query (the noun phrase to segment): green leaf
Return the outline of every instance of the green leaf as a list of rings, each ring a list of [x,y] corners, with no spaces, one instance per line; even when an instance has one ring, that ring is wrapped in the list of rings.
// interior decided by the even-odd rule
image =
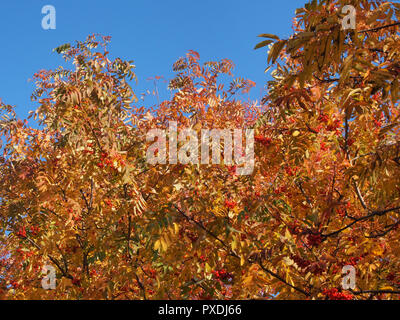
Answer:
[[[54,51],[52,52],[56,51],[58,54],[63,53],[69,49],[70,49],[71,45],[69,43],[65,43],[67,44],[64,44],[52,50]]]

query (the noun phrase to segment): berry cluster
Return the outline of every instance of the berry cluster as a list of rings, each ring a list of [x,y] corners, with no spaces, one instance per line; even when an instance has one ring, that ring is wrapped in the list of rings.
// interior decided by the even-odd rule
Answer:
[[[93,276],[91,277],[96,276],[98,275],[98,274],[96,270],[95,269],[91,269],[93,270],[90,270],[90,276]]]
[[[344,266],[349,265],[355,266],[368,254],[363,254],[357,257],[353,257],[346,261],[342,261],[338,263],[333,267],[332,272],[333,273],[335,274],[341,270]]]
[[[345,218],[346,213],[345,209],[340,207],[336,208],[336,211],[339,216],[343,218],[344,216]]]
[[[322,114],[318,117],[318,121],[322,122],[323,123],[328,123],[329,118],[328,115],[324,114]]]
[[[16,235],[19,237],[24,238],[26,237],[26,231],[25,227],[23,227],[19,229]]]
[[[224,281],[225,280],[229,280],[233,279],[233,275],[225,270],[226,269],[222,269],[213,271],[212,272],[215,278],[216,279]]]
[[[356,266],[357,264],[362,258],[361,256],[357,257],[353,257],[345,264],[348,265]]]
[[[310,265],[312,263],[309,261],[304,259],[297,255],[292,255],[291,258],[297,265],[300,269],[304,269]]]
[[[118,154],[113,161],[107,152],[103,152],[102,151],[100,160],[97,164],[98,167],[100,168],[104,168],[108,166],[110,168],[115,170],[117,169],[116,165],[123,166],[125,165],[125,162]]]
[[[182,227],[179,231],[179,238],[182,239],[183,239],[185,235],[188,238],[192,241],[192,243],[197,241],[199,237],[197,234],[197,233],[191,231],[183,228]]]
[[[326,268],[326,264],[320,261],[314,262],[308,261],[297,255],[292,255],[291,258],[303,272],[307,273],[310,272],[315,275],[319,275],[323,273],[324,272]]]
[[[287,187],[285,186],[281,186],[277,188],[274,190],[275,195],[276,194],[279,195],[279,194],[287,192]]]
[[[235,176],[236,174],[236,172],[237,166],[235,165],[231,166],[227,166],[228,171],[231,176]]]
[[[113,162],[109,157],[107,153],[103,152],[101,155],[100,162],[96,165],[100,168],[105,168],[103,167],[108,166],[112,168],[113,169],[115,169]]]
[[[317,234],[311,233],[307,235],[306,241],[307,245],[312,246],[310,247],[315,247],[319,245],[322,242],[323,238],[321,234],[319,233]]]
[[[110,207],[113,207],[112,201],[109,199],[105,199],[104,202],[106,204]]]
[[[333,289],[324,289],[322,293],[324,295],[330,300],[353,300],[354,296],[352,294],[348,294],[340,291],[336,288],[331,288]]]
[[[386,276],[386,278],[388,281],[392,281],[395,280],[396,276],[395,273],[392,272],[390,273]]]
[[[390,281],[391,283],[397,285],[395,286],[400,286],[400,281],[397,281],[398,278],[396,273],[392,272],[390,273],[386,276],[386,280]]]
[[[286,165],[285,170],[288,175],[289,176],[293,176],[295,175],[297,171],[297,167],[293,168],[292,168],[288,166],[287,167]]]
[[[272,140],[270,138],[262,136],[263,135],[258,135],[254,137],[255,141],[267,147],[270,145]]]
[[[10,283],[13,287],[15,289],[16,289],[21,285],[17,284],[19,283],[13,280],[11,280]]]
[[[82,285],[81,284],[81,280],[79,278],[75,277],[73,277],[72,280],[72,284],[78,286]]]
[[[327,126],[327,130],[330,131],[337,131],[341,126],[342,125],[341,120],[337,119],[335,119],[332,123]]]
[[[325,263],[321,261],[316,261],[318,262],[312,262],[305,270],[306,272],[310,272],[315,275],[321,275],[325,270],[326,265]]]
[[[34,255],[34,252],[32,251],[26,252],[24,251],[20,248],[19,247],[16,251],[20,254],[29,258],[30,257]]]
[[[84,149],[83,152],[89,154],[94,154],[94,150],[91,148],[93,148],[93,144],[92,143],[88,143],[87,145],[88,149]]]
[[[355,141],[356,140],[352,138],[348,138],[347,143],[347,144],[349,147],[353,145]]]
[[[382,126],[382,122],[377,120],[374,120],[374,123],[376,127],[380,128]]]
[[[40,229],[40,227],[38,226],[31,226],[30,229],[31,234],[34,236],[35,236],[39,233]]]
[[[326,151],[330,148],[323,142],[322,143],[321,141],[320,146],[321,151]]]
[[[150,277],[153,279],[155,279],[157,275],[157,271],[155,269],[151,268],[149,269]]]
[[[383,120],[383,115],[381,112],[380,115],[378,115],[376,119],[373,120],[373,121],[375,125],[378,129],[381,128],[384,118]]]
[[[229,209],[234,209],[236,205],[236,203],[237,202],[233,201],[226,199],[225,202],[225,206]]]
[[[289,223],[288,224],[288,228],[290,233],[296,235],[298,235],[302,231],[300,227],[300,225],[299,225],[297,220],[294,221]]]

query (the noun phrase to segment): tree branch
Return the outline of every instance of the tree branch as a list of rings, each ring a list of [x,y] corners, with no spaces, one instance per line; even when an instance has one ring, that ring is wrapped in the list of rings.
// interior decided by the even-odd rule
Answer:
[[[205,227],[202,223],[198,222],[184,213],[181,209],[174,204],[174,206],[180,214],[184,216],[187,220],[192,222],[198,226],[200,228],[206,232],[221,243],[229,252],[232,256],[238,259],[240,259],[240,258],[224,241],[219,238]],[[280,281],[286,285],[303,294],[307,296],[311,296],[309,295],[311,294],[289,283],[284,279],[276,273],[263,266],[261,261],[260,260],[256,260],[258,265],[262,268],[262,270]],[[250,264],[254,264],[255,262],[248,259],[247,260]]]
[[[373,28],[360,31],[358,32],[360,33],[371,32],[375,32],[380,30],[383,29],[396,26],[400,25],[400,22],[396,22],[391,24],[385,25],[378,27]]]

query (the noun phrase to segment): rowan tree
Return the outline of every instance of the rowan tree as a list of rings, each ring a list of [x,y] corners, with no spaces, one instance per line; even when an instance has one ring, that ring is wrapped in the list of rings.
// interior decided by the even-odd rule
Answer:
[[[170,82],[170,88],[175,91],[172,99],[162,103],[154,110],[140,106],[128,82],[135,78],[132,62],[108,59],[107,44],[110,38],[91,36],[84,42],[60,46],[56,50],[75,66],[74,70],[40,71],[34,76],[37,88],[32,97],[39,103],[38,109],[30,115],[39,122],[37,128],[30,127],[26,121],[18,120],[11,106],[2,104],[3,118],[1,129],[5,142],[1,168],[2,264],[2,284],[4,297],[19,299],[112,299],[199,298],[223,294],[215,292],[215,283],[221,291],[230,290],[211,273],[225,265],[221,259],[224,253],[216,251],[218,239],[210,240],[206,226],[213,226],[219,234],[226,229],[225,218],[214,212],[201,212],[206,208],[212,210],[215,203],[226,215],[224,194],[214,195],[229,189],[224,180],[229,175],[228,171],[217,166],[199,169],[190,165],[152,166],[146,160],[146,135],[151,128],[167,126],[169,120],[175,119],[180,127],[195,126],[224,127],[235,124],[242,126],[250,119],[256,119],[254,107],[234,99],[238,91],[245,92],[255,83],[235,78],[226,92],[216,79],[222,74],[231,75],[232,63],[227,60],[199,65],[199,55],[193,51],[173,65],[178,76]],[[57,290],[44,290],[41,285],[42,269],[47,265],[55,266],[57,275]],[[197,211],[203,215],[201,223],[193,219]],[[215,183],[214,190],[205,187]],[[218,175],[219,182],[212,181]]]
[[[272,73],[274,79],[268,83],[268,95],[263,99],[268,109],[258,123],[263,136],[269,137],[270,141],[259,156],[259,171],[255,178],[265,200],[259,208],[276,222],[276,228],[269,229],[267,251],[270,255],[265,264],[268,268],[284,271],[285,280],[296,288],[290,289],[288,285],[279,288],[279,297],[299,297],[341,299],[382,298],[398,298],[398,267],[399,183],[399,66],[399,27],[400,4],[388,1],[312,1],[303,8],[297,10],[293,25],[294,33],[289,39],[280,39],[275,35],[262,34],[267,40],[259,44],[257,48],[271,45],[267,59],[275,69]],[[353,265],[356,269],[356,288],[351,292],[341,292],[341,270],[344,265]],[[344,30],[340,22],[343,18],[342,9],[345,5],[353,5],[356,13],[356,28]],[[276,249],[271,251],[271,240]]]
[[[8,299],[232,299],[338,299],[397,298],[399,293],[398,253],[399,199],[399,85],[397,77],[400,72],[398,22],[400,5],[393,1],[313,1],[297,11],[293,26],[294,34],[286,40],[267,33],[257,48],[269,45],[268,61],[273,69],[267,96],[259,103],[246,100],[245,94],[255,85],[252,81],[233,77],[233,63],[228,60],[201,63],[199,54],[191,51],[172,66],[176,75],[170,82],[171,98],[151,108],[136,99],[129,81],[135,78],[132,62],[109,58],[106,46],[110,38],[91,36],[85,41],[55,49],[75,66],[72,70],[39,71],[35,76],[37,89],[33,95],[40,105],[31,117],[37,120],[37,127],[18,119],[12,107],[2,103],[1,132],[4,142],[0,171],[1,275],[2,297]],[[154,165],[147,162],[146,153],[151,144],[146,135],[153,128],[166,129],[173,120],[179,129],[191,128],[200,134],[202,129],[255,129],[255,167],[251,175],[237,175],[239,163],[201,164],[168,163]],[[55,266],[58,284],[55,290],[43,290],[41,269],[46,265]],[[341,7],[351,4],[356,8],[356,30],[343,30]],[[356,288],[346,291],[341,288],[342,268],[347,264],[356,268]]]

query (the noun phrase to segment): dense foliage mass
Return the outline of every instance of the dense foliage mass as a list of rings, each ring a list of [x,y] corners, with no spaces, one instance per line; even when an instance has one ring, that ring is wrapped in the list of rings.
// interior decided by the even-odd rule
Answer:
[[[31,116],[40,124],[33,127],[18,119],[12,107],[1,103],[1,132],[4,152],[0,160],[0,296],[5,299],[244,299],[257,298],[300,299],[397,299],[400,292],[399,228],[400,224],[399,86],[400,62],[399,20],[400,4],[395,2],[364,0],[315,0],[297,11],[293,24],[294,34],[287,40],[267,33],[257,49],[269,45],[268,61],[273,69],[267,93],[261,104],[244,101],[241,94],[255,85],[252,81],[232,78],[233,63],[229,60],[201,63],[198,53],[190,52],[174,64],[175,77],[169,84],[173,97],[151,109],[140,104],[129,84],[134,77],[132,61],[110,60],[106,45],[110,38],[90,36],[86,41],[57,48],[66,60],[73,62],[73,70],[40,71],[35,76],[37,88],[33,96],[40,106]],[[179,128],[255,129],[255,166],[252,175],[236,175],[237,165],[165,164],[151,165],[146,161],[147,133],[152,128],[168,129],[169,121],[176,121]],[[356,268],[356,289],[349,291],[341,290],[342,268],[347,264]],[[342,30],[342,7],[350,4],[356,8],[356,30]],[[44,265],[53,265],[57,274],[56,290],[44,290],[41,285]]]

